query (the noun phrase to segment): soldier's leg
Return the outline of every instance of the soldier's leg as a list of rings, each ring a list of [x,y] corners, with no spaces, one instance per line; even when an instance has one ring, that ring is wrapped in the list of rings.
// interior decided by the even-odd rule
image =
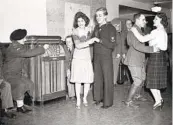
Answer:
[[[1,116],[5,116],[9,118],[14,118],[17,116],[15,114],[8,111],[8,108],[12,108],[14,106],[13,103],[11,91],[11,86],[8,82],[2,81],[4,82],[0,84],[4,84],[3,90],[2,88],[1,91],[1,97],[2,107]]]
[[[13,91],[13,92],[12,96],[14,93],[15,97],[14,100],[16,101],[17,105],[17,111],[22,113],[26,113],[33,110],[32,109],[31,107],[24,104],[24,90],[26,89],[23,89],[27,86],[24,84],[19,84],[18,86],[18,91],[20,92],[16,92],[17,90]],[[22,88],[21,92],[19,89],[19,88]],[[30,93],[28,90],[29,94],[30,94]]]
[[[102,72],[100,58],[99,60],[100,57],[96,55],[94,57],[94,85],[93,89],[94,93],[93,96],[94,94],[94,99],[96,102],[97,103],[98,103],[103,100],[103,74],[102,76],[103,73]]]
[[[127,106],[130,106],[135,108],[140,107],[138,105],[134,104],[132,100],[135,95],[138,88],[142,83],[142,79],[140,79],[141,68],[139,67],[133,67],[129,66],[129,69],[131,73],[133,80],[133,84],[132,84],[128,95],[127,100],[125,103]]]
[[[104,76],[104,96],[103,107],[109,107],[113,105],[113,97],[114,91],[113,76],[113,63],[112,58],[105,58],[104,61],[103,66],[102,64]]]
[[[2,109],[10,108],[14,106],[13,103],[13,101],[11,91],[11,87],[9,83],[8,82],[4,82],[5,86],[1,91],[1,95],[2,105]]]
[[[148,101],[146,100],[148,99],[144,98],[143,94],[144,96],[144,83],[146,78],[146,74],[145,69],[143,66],[141,69],[141,74],[140,72],[141,76],[142,82],[138,88],[136,92],[136,95],[134,97],[135,100],[142,101]]]

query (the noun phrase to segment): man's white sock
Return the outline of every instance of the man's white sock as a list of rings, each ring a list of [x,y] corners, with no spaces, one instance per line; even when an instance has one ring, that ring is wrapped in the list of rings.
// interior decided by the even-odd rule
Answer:
[[[23,100],[17,100],[17,107],[22,107],[24,104]]]

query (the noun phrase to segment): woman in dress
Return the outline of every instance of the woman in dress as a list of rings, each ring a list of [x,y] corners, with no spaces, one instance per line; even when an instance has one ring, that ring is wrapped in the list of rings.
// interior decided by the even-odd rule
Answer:
[[[86,107],[88,105],[87,98],[88,92],[90,88],[90,84],[93,83],[93,78],[94,78],[92,62],[91,57],[90,45],[94,43],[95,41],[99,43],[99,39],[98,38],[94,38],[90,39],[91,34],[89,28],[87,27],[89,23],[90,20],[89,19],[85,14],[81,12],[77,12],[74,18],[74,23],[73,25],[74,29],[72,35],[74,41],[75,47],[74,51],[73,56],[71,67],[71,77],[70,81],[74,83],[75,83],[75,89],[77,102],[76,105],[77,108],[80,109],[80,105],[81,101],[80,99],[81,83],[84,83],[84,90],[83,103]]]
[[[145,42],[149,41],[149,46],[153,46],[160,50],[158,51],[160,52],[150,54],[148,61],[147,68],[147,74],[146,83],[146,87],[149,88],[155,100],[155,104],[153,105],[153,109],[160,107],[161,110],[163,106],[163,99],[161,95],[160,89],[166,88],[167,86],[167,60],[166,55],[167,45],[168,37],[167,39],[167,34],[165,29],[167,26],[168,25],[167,18],[166,14],[162,13],[157,13],[153,21],[154,25],[156,28],[149,34],[144,36],[140,35],[136,29],[134,27],[131,29],[134,34],[140,42]]]

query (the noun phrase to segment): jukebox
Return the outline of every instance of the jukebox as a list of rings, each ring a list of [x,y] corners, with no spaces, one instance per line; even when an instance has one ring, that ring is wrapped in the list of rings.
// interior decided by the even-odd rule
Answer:
[[[26,44],[28,48],[33,48],[36,46],[42,46],[46,44],[49,44],[49,48],[46,50],[44,54],[33,58],[29,59],[28,63],[26,63],[24,67],[25,75],[31,79],[34,83],[34,87],[33,96],[34,101],[40,101],[40,102],[49,100],[64,96],[66,95],[66,90],[64,62],[65,58],[65,52],[63,48],[62,41],[60,36],[29,36],[28,35]]]

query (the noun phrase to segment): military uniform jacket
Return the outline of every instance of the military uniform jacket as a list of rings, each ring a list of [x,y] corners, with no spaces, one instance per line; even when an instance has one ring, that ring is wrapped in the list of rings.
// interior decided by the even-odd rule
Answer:
[[[7,49],[5,52],[5,59],[3,69],[4,76],[5,80],[7,80],[11,85],[12,95],[14,100],[18,100],[19,99],[23,96],[26,91],[33,91],[32,86],[33,86],[33,82],[29,79],[26,77],[22,75],[22,70],[24,66],[25,60],[26,59],[30,57],[33,57],[44,53],[45,51],[43,47],[33,48],[35,49],[28,49],[24,47],[26,46],[20,44],[16,42],[15,43],[13,42]]]
[[[144,65],[145,61],[145,53],[153,53],[153,47],[147,46],[145,46],[145,43],[141,43],[134,35],[132,31],[129,31],[127,35],[127,43],[129,46],[129,47],[126,58],[125,59],[124,64],[131,66],[143,67],[142,66]],[[134,25],[134,26],[138,31],[138,32],[142,34],[142,32],[140,28],[138,26]]]
[[[29,49],[29,50],[24,47],[25,46],[18,43],[12,43],[7,49],[5,52],[5,59],[3,69],[4,71],[4,75],[21,75],[23,66],[24,60],[29,57],[33,57],[44,53],[45,51],[43,47],[33,48],[35,49]]]
[[[110,23],[107,23],[105,24],[100,27],[97,25],[94,30],[92,37],[96,37],[100,39],[101,41],[101,43],[97,43],[97,41],[94,45],[94,54],[101,54],[108,55],[112,55],[112,51],[114,50],[116,43],[116,30],[114,26]]]

